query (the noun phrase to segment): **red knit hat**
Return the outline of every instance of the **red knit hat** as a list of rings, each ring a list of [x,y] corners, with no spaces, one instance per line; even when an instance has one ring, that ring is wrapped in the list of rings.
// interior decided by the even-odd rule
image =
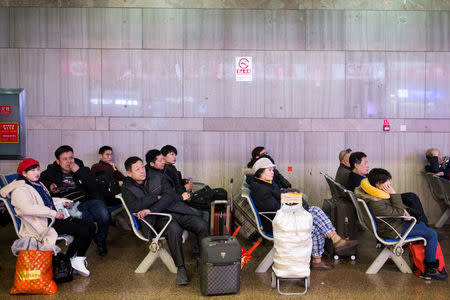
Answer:
[[[36,160],[32,158],[27,158],[20,162],[17,169],[17,173],[20,175],[28,168],[34,165],[35,165],[39,166],[39,162]]]

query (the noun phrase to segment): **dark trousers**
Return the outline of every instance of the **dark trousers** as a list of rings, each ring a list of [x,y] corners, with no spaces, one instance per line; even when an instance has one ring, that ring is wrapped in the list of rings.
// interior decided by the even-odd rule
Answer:
[[[106,241],[108,230],[110,223],[110,215],[105,204],[103,200],[88,200],[81,203],[78,208],[82,213],[82,219],[89,222],[94,222],[97,224],[98,230],[97,234],[95,238],[97,242]]]
[[[80,219],[70,217],[62,220],[60,219],[55,219],[53,227],[58,234],[67,234],[73,236],[74,238],[73,242],[69,246],[66,252],[66,256],[70,258],[76,255],[79,256],[86,256],[86,253],[95,234],[96,229],[94,224]]]
[[[407,192],[409,193],[405,193],[401,194],[402,201],[405,206],[407,206],[408,209],[407,209],[411,216],[415,217],[417,219],[417,223],[421,222],[428,226],[428,220],[423,209],[420,199],[415,193]]]
[[[184,259],[182,237],[183,229],[192,232],[197,236],[198,240],[202,240],[204,237],[208,236],[208,225],[201,217],[192,215],[186,215],[174,213],[171,213],[172,217],[172,220],[169,224],[164,234],[172,257],[176,266],[179,267],[184,265]],[[167,218],[163,217],[157,217],[155,226],[157,230],[161,229],[167,221]],[[149,230],[146,226],[142,226],[143,233],[147,236]]]

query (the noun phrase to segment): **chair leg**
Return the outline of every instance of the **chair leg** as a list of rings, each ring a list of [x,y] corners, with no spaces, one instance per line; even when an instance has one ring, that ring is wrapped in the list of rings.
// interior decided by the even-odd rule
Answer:
[[[272,248],[265,257],[259,265],[255,271],[257,273],[264,273],[272,266],[274,258],[275,253],[275,249],[273,248]]]
[[[170,272],[176,274],[177,272],[177,268],[174,263],[172,256],[170,255],[166,249],[161,247],[158,251],[158,256],[161,258],[162,262],[166,265]]]
[[[156,259],[158,256],[158,252],[152,252],[150,251],[140,264],[135,271],[135,273],[145,273],[150,267]]]
[[[389,258],[390,258],[391,252],[389,248],[387,247],[386,246],[376,258],[370,266],[366,271],[366,274],[377,274],[378,272]]]
[[[440,218],[436,223],[435,226],[436,228],[440,228],[444,226],[447,221],[450,217],[450,208],[447,208],[446,210]]]
[[[393,260],[393,261],[402,273],[412,273],[412,271],[409,266],[406,262],[401,256],[397,256],[396,254],[392,253],[389,247],[385,247],[381,252],[376,258],[371,265],[366,271],[366,274],[377,274],[378,272],[389,258]]]
[[[412,270],[403,258],[403,257],[395,255],[394,253],[391,253],[390,258],[391,258],[402,273],[412,273]]]

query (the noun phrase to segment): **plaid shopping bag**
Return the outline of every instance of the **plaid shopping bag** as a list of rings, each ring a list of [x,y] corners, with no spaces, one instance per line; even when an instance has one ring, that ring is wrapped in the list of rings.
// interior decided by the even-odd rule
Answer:
[[[14,284],[10,290],[10,294],[52,294],[57,292],[57,288],[56,284],[53,280],[52,261],[53,251],[29,250],[21,250],[17,260]]]

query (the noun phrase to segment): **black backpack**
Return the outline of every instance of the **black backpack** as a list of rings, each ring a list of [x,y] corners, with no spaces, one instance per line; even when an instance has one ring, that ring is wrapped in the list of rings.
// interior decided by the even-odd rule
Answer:
[[[120,194],[121,190],[119,186],[116,182],[112,175],[109,172],[105,171],[100,171],[95,173],[96,181],[98,189],[104,200],[110,199],[114,199],[116,194]]]
[[[212,189],[207,185],[199,190],[193,193],[190,200],[185,202],[190,206],[202,210],[206,210],[210,209],[211,202],[215,200],[227,200],[227,191],[222,188],[218,188]]]

